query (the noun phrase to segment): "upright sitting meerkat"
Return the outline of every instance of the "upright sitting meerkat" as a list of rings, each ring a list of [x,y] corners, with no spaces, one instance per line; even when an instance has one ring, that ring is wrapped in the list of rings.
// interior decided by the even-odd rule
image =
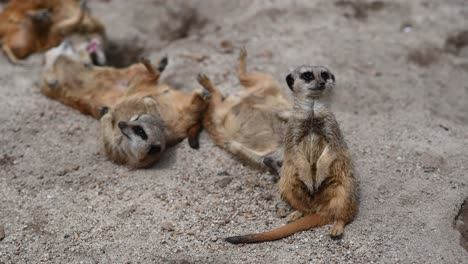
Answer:
[[[351,156],[334,115],[330,110],[328,100],[331,91],[335,83],[335,77],[327,68],[319,66],[300,66],[286,77],[287,84],[294,94],[294,105],[288,121],[284,145],[284,158],[279,185],[281,197],[297,210],[288,216],[290,223],[286,225],[269,232],[242,236],[228,237],[226,241],[234,244],[243,243],[255,243],[280,239],[304,230],[333,223],[330,234],[333,238],[343,235],[345,225],[353,220],[357,212],[356,184]]]
[[[89,35],[99,36],[99,39],[105,39],[105,33],[104,28],[97,18],[91,16],[87,10],[85,0],[11,0],[0,15],[0,37],[2,48],[5,53],[11,62],[18,63],[18,59],[23,59],[35,52],[44,51],[60,44],[63,39],[72,34]]]
[[[41,90],[47,96],[57,100],[95,118],[101,118],[101,138],[104,149],[108,157],[116,163],[128,165],[135,168],[148,167],[160,159],[161,155],[166,148],[174,145],[188,136],[191,148],[198,148],[198,135],[201,130],[202,116],[206,108],[206,94],[200,91],[189,93],[176,90],[166,85],[158,85],[159,76],[166,66],[167,59],[161,60],[159,68],[155,69],[148,59],[142,59],[141,64],[133,65],[125,69],[116,69],[108,67],[96,67],[80,61],[80,56],[70,47],[65,43],[56,49],[52,50],[46,54],[46,65],[52,65],[44,71]]]
[[[265,168],[264,160],[270,161],[267,165],[273,168],[281,164],[271,163],[271,158],[276,152],[283,136],[285,125],[282,115],[291,109],[291,104],[280,88],[278,83],[271,75],[259,73],[251,73],[247,71],[247,50],[242,49],[239,60],[238,71],[239,82],[246,88],[233,95],[224,98],[219,90],[215,87],[207,76],[201,74],[198,78],[200,84],[211,93],[208,109],[203,122],[206,130],[217,145],[224,148],[229,152],[249,163]]]

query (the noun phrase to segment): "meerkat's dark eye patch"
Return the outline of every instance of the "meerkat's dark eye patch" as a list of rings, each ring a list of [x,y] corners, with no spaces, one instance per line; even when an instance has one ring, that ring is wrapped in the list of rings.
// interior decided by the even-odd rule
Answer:
[[[149,155],[153,155],[157,154],[161,152],[161,146],[159,145],[151,145],[149,150],[148,153]]]
[[[327,72],[322,72],[321,74],[321,78],[325,81],[327,81],[331,78],[329,73]]]
[[[147,140],[147,135],[144,130],[141,126],[134,126],[132,129],[135,134],[139,136],[144,140]]]
[[[293,90],[294,80],[294,79],[291,74],[288,74],[286,78],[286,80],[288,87],[292,90]]]
[[[300,77],[302,79],[307,82],[309,82],[315,79],[315,77],[313,73],[314,72],[308,71],[303,73],[302,73]]]

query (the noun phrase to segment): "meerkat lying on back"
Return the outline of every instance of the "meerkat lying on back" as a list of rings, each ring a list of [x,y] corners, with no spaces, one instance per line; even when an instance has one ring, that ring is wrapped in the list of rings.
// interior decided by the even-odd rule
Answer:
[[[281,118],[282,113],[289,111],[291,107],[291,103],[283,93],[277,82],[271,75],[247,72],[247,51],[243,49],[240,55],[238,69],[239,81],[245,88],[236,94],[224,98],[220,92],[205,75],[199,75],[198,81],[211,95],[207,112],[204,118],[204,127],[218,146],[223,147],[229,152],[250,163],[265,168],[264,160],[268,161],[267,165],[273,169],[280,166],[280,159],[274,159],[279,163],[271,162],[272,158],[276,153],[284,132],[285,122]]]
[[[191,148],[198,148],[198,135],[201,130],[202,115],[206,107],[206,94],[200,91],[188,93],[175,90],[166,85],[157,85],[160,74],[165,68],[167,64],[167,58],[160,61],[159,69],[154,69],[149,60],[143,58],[141,64],[133,65],[125,69],[116,69],[108,67],[98,67],[82,62],[78,53],[65,43],[46,54],[46,65],[53,65],[44,70],[41,90],[47,96],[57,100],[95,118],[101,118],[101,139],[106,153],[109,158],[119,164],[124,164],[137,168],[150,166],[160,159],[162,153],[168,147],[174,145],[188,136]]]
[[[328,98],[335,83],[335,76],[327,69],[320,66],[300,66],[285,78],[294,95],[294,105],[288,121],[284,145],[284,158],[279,185],[281,197],[297,210],[288,216],[289,224],[269,232],[227,238],[226,241],[234,244],[243,243],[255,243],[280,239],[300,231],[333,223],[330,233],[332,237],[342,236],[345,225],[353,220],[357,212],[356,184],[352,160],[338,124],[328,105]]]
[[[35,52],[47,50],[55,46],[59,45],[64,38],[72,34],[95,34],[104,39],[105,35],[104,27],[95,17],[91,16],[87,10],[85,0],[11,0],[0,15],[0,36],[2,48],[5,53],[11,62],[18,63],[18,59],[23,59]]]

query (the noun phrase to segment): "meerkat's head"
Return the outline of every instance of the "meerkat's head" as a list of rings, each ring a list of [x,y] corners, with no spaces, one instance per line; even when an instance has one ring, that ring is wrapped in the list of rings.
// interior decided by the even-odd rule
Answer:
[[[76,61],[82,62],[88,65],[96,65],[100,66],[105,65],[106,61],[105,53],[104,48],[104,44],[101,38],[97,37],[87,38],[83,39],[80,35],[75,38],[72,37],[68,39],[63,41],[60,45],[47,51],[45,55],[45,68],[46,70],[51,68],[60,56],[66,56]]]
[[[124,163],[136,168],[147,167],[159,160],[166,147],[166,136],[163,121],[155,116],[147,114],[140,115],[136,115],[128,120],[111,120],[113,128],[113,134],[109,135],[117,138],[111,141],[117,143],[112,146],[105,146],[107,152],[112,159],[120,163]],[[104,117],[101,121],[105,120]],[[104,114],[108,115],[109,113]]]
[[[304,65],[297,68],[286,76],[286,80],[288,87],[292,90],[294,94],[303,97],[320,97],[327,93],[331,91],[335,84],[335,78],[331,71],[326,68],[322,66],[314,66]]]

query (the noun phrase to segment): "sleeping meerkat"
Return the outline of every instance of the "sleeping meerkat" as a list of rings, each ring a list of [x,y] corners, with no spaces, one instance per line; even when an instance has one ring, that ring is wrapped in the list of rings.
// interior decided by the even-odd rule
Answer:
[[[137,81],[136,77],[141,75],[148,76],[148,70],[144,63],[138,63],[123,69],[116,69],[112,67],[94,67],[89,60],[89,50],[76,49],[68,41],[64,41],[61,45],[48,51],[45,55],[45,63],[42,75],[42,81],[41,90],[44,95],[70,106],[85,114],[89,114],[98,119],[102,116],[101,110],[115,105],[120,98],[124,97],[132,82]],[[153,73],[158,76],[166,67],[168,61],[166,57],[161,60],[157,72]],[[85,41],[82,46],[92,45],[92,39],[88,45]],[[155,79],[155,84],[157,83],[157,79]]]
[[[0,36],[2,48],[4,52],[12,63],[18,63],[18,59],[23,59],[35,52],[44,51],[56,46],[60,44],[63,39],[73,34],[86,35],[98,35],[101,40],[105,39],[105,35],[104,26],[95,17],[91,16],[87,10],[85,0],[12,0],[0,14]]]
[[[289,118],[284,143],[284,158],[279,185],[281,197],[297,210],[288,216],[290,223],[269,232],[227,238],[226,241],[234,244],[243,243],[255,243],[280,239],[304,230],[333,223],[330,233],[331,237],[338,237],[342,235],[346,224],[350,223],[354,218],[357,212],[356,185],[352,160],[346,144],[334,115],[330,110],[328,100],[335,83],[335,77],[327,68],[319,66],[300,66],[285,78],[294,95],[293,109]]]
[[[161,155],[165,149],[178,143],[187,137],[191,147],[197,149],[199,145],[198,138],[202,128],[202,118],[207,106],[206,100],[207,94],[201,91],[196,91],[189,93],[178,91],[166,85],[155,85],[158,77],[157,71],[151,69],[148,62],[146,65],[150,74],[147,78],[142,78],[130,87],[125,96],[101,118],[101,134],[104,148],[109,158],[119,164],[126,164],[136,168],[147,167],[153,164],[160,159]]]
[[[204,118],[204,126],[216,145],[223,147],[229,152],[247,162],[265,168],[264,162],[266,159],[268,167],[273,168],[280,165],[280,159],[276,162],[272,162],[272,158],[276,153],[284,132],[285,122],[281,118],[281,114],[291,109],[291,104],[281,90],[278,83],[271,75],[247,72],[247,50],[242,49],[239,60],[238,71],[239,82],[245,87],[241,91],[234,95],[224,98],[219,90],[214,86],[209,78],[203,74],[199,75],[198,80],[201,85],[211,93],[208,108]]]
[[[50,51],[46,54],[46,64],[51,66],[44,70],[41,90],[45,95],[101,120],[101,138],[105,152],[110,159],[120,164],[124,164],[137,168],[150,166],[160,159],[162,152],[169,146],[174,145],[188,136],[191,148],[198,148],[198,136],[201,130],[202,115],[206,108],[206,93],[199,91],[188,93],[176,90],[166,85],[157,85],[160,74],[165,68],[167,64],[167,59],[162,59],[156,70],[148,59],[142,59],[141,63],[122,69],[116,69],[109,67],[96,67],[83,62],[79,54],[65,42],[57,48]]]

